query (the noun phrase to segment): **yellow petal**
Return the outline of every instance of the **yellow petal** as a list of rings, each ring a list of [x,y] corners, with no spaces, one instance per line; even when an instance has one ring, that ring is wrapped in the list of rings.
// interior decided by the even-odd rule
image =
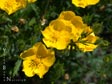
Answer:
[[[54,32],[52,31],[50,27],[46,27],[44,31],[41,31],[43,36],[48,39],[51,39],[51,35],[52,36]]]
[[[71,21],[71,22],[73,25],[72,29],[73,37],[74,38],[72,38],[74,42],[78,40],[81,35],[82,31],[83,32],[85,25],[82,20],[82,18],[78,16],[74,16]]]
[[[91,34],[81,40],[88,42],[89,43],[95,43],[98,38],[98,37],[93,34],[95,33],[91,33]]]
[[[26,59],[26,58],[36,58],[38,50],[40,52],[41,51],[41,52],[43,52],[41,51],[41,46],[43,46],[43,44],[41,42],[38,42],[32,48],[30,48],[28,50],[26,50],[20,54],[20,56],[22,59]],[[42,47],[43,49],[45,49]],[[40,49],[40,51],[38,49]],[[39,47],[40,47],[40,48]],[[46,52],[46,51],[45,52]]]
[[[30,60],[27,60],[23,61],[23,70],[26,76],[31,77],[35,75],[34,71],[36,67],[36,65],[32,65],[32,61]]]
[[[94,5],[100,1],[101,0],[87,0],[88,5]]]
[[[82,18],[79,16],[75,16],[73,17],[72,17],[71,21],[73,25],[77,28],[83,28],[84,24]]]
[[[69,35],[67,34],[61,34],[61,31],[59,35],[61,36],[57,37],[59,36],[55,37],[52,36],[51,39],[43,38],[43,42],[45,43],[47,47],[57,48],[57,49],[61,50],[66,48],[70,41]],[[55,33],[54,36],[56,36]]]
[[[58,18],[61,19],[67,20],[71,20],[75,15],[75,13],[71,11],[62,11]]]
[[[47,47],[51,47],[55,46],[55,44],[59,36],[59,34],[58,33],[51,30],[50,27],[47,27],[43,32],[42,30],[43,37],[44,35],[43,41],[46,45]]]
[[[86,52],[92,51],[99,45],[91,44],[87,43],[89,44],[85,43],[87,44],[77,43],[76,44],[80,50],[83,50],[81,51]]]
[[[84,8],[88,5],[87,4],[86,0],[72,0],[72,2],[75,6]]]
[[[55,55],[54,51],[50,50],[49,51],[49,52],[45,58],[41,59],[42,63],[48,67],[50,67],[54,64],[55,60]]]
[[[94,5],[100,1],[98,0],[72,0],[72,2],[75,6],[84,8],[89,5]]]
[[[66,24],[61,20],[59,19],[58,19],[51,21],[51,23],[49,25],[50,28],[56,31],[61,31],[65,29],[66,28]]]
[[[50,69],[43,64],[41,62],[38,66],[38,68],[36,68],[34,72],[41,78],[43,78],[43,77],[48,71]]]
[[[56,43],[55,40],[44,38],[43,37],[43,41],[46,45],[48,47],[54,48]]]
[[[32,3],[38,1],[36,0],[28,0],[28,3]]]
[[[49,51],[45,46],[44,44],[40,43],[37,44],[39,45],[38,49],[37,54],[36,52],[37,57],[44,58],[48,56],[49,55],[47,55]]]
[[[25,7],[27,2],[25,1],[27,0],[0,0],[0,9],[1,9],[7,12],[9,15],[15,12],[20,9]]]
[[[83,33],[90,34],[94,31],[89,27],[91,26],[87,26],[85,23],[84,28],[84,29]]]
[[[34,48],[29,48],[31,49],[26,50],[20,54],[20,57],[23,59],[25,59],[32,56],[33,58],[36,54],[36,52]]]

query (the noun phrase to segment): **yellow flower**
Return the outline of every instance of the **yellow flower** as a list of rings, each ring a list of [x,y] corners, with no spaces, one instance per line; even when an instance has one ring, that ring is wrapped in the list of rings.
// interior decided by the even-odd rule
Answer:
[[[77,42],[76,43],[76,44],[80,50],[81,49],[83,52],[92,51],[99,45],[96,45],[94,44],[98,38],[99,37],[95,36],[94,32],[92,30],[89,26],[85,26],[85,27],[84,31],[83,31],[81,36]]]
[[[1,9],[7,12],[9,15],[20,9],[25,7],[26,5],[26,0],[0,0],[0,9]]]
[[[47,26],[43,32],[42,30],[43,37],[44,35],[43,41],[46,45],[48,47],[57,48],[59,50],[65,49],[70,42],[70,35],[71,37],[70,32],[72,32],[72,30],[68,25],[67,27],[66,22],[60,19],[55,19],[57,20],[54,20],[50,23],[48,27]]]
[[[94,5],[100,1],[98,0],[72,0],[72,2],[75,6],[84,8],[89,5]]]
[[[48,47],[57,48],[55,49],[61,50],[67,48],[67,47],[71,40],[72,39],[74,38],[75,41],[78,40],[79,36],[80,37],[82,31],[83,23],[82,18],[78,16],[76,16],[74,12],[70,11],[63,11],[56,20],[51,21],[51,24],[50,22],[49,26],[46,27],[44,31],[42,31],[43,37],[44,35],[43,41],[46,45]]]
[[[46,48],[45,45],[44,45],[40,42],[37,43],[31,48],[21,53],[20,56],[24,61],[23,62],[23,70],[26,76],[31,77],[35,75],[36,74],[41,78],[43,78],[43,75],[47,73],[49,69],[53,64],[55,61],[55,57],[54,53],[55,55],[54,51]]]
[[[38,0],[28,0],[29,3],[33,3],[34,2]]]
[[[71,42],[72,39],[74,43],[74,44],[80,48],[78,49],[80,49],[85,52],[87,51],[91,51],[97,47],[98,46],[94,44],[98,38],[98,36],[97,38],[91,28],[87,26],[87,25],[83,23],[83,21],[81,17],[76,15],[71,11],[63,11],[56,20],[51,21],[51,24],[50,22],[49,26],[46,27],[45,30],[42,31],[43,37],[44,35],[43,42],[47,45],[45,46],[55,48],[59,50],[60,50],[64,49],[68,47],[70,42]]]

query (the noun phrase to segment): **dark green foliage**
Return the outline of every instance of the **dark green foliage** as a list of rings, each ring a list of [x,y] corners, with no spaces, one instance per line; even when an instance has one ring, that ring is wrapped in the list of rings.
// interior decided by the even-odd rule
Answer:
[[[100,4],[99,2],[98,4],[93,6],[89,6],[84,9],[75,7],[71,2],[71,0],[38,0],[36,3],[28,4],[26,8],[19,10],[13,14],[9,16],[4,11],[0,10],[0,73],[1,82],[0,84],[2,84],[7,83],[3,81],[4,73],[5,71],[5,77],[10,77],[13,79],[17,79],[12,83],[19,84],[112,84],[112,0],[100,0]],[[101,38],[96,42],[99,43],[99,47],[92,52],[84,53],[80,51],[76,52],[76,51],[71,49],[71,50],[56,51],[56,61],[54,65],[50,68],[49,72],[45,75],[43,79],[41,79],[37,76],[32,77],[30,78],[26,77],[24,73],[22,71],[22,61],[19,56],[21,52],[29,48],[36,43],[36,42],[41,41],[42,36],[41,34],[41,30],[42,30],[48,25],[50,21],[56,19],[62,10],[71,10],[75,12],[77,16],[78,15],[82,16],[84,22],[92,27],[96,35],[97,35]],[[20,30],[17,32],[11,28],[16,27]],[[9,84],[13,82],[11,81],[7,81],[10,82]],[[18,78],[19,80],[18,82],[17,80]],[[22,80],[25,79],[25,81]],[[45,19],[45,24],[44,22]]]

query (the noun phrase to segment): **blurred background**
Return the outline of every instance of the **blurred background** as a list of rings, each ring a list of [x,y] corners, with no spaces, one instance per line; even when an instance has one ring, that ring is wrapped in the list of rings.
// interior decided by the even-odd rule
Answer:
[[[86,7],[85,9],[77,7],[72,4],[71,0],[38,0],[34,3],[32,3],[28,4],[26,8],[19,10],[13,14],[9,15],[5,12],[1,10],[0,11],[0,80],[0,84],[13,84],[11,83],[18,84],[112,84],[112,0],[101,0],[98,4]],[[60,51],[56,50],[56,60],[55,64],[51,67],[49,71],[45,74],[43,79],[41,79],[36,75],[30,78],[26,76],[25,75],[22,71],[22,61],[19,56],[21,52],[33,46],[37,41],[41,41],[42,37],[41,33],[40,31],[44,29],[50,22],[51,21],[57,18],[61,12],[61,11],[65,11],[63,10],[69,10],[73,11],[78,15],[82,17],[84,22],[92,27],[96,35],[100,37],[100,40],[98,41],[99,47],[92,52],[88,52],[84,53],[79,51],[76,52],[71,50],[69,53],[67,50]]]

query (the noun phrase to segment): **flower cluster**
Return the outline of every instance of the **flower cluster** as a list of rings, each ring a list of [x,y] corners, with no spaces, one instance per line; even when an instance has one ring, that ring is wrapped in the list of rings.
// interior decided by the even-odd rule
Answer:
[[[78,46],[79,49],[85,52],[88,51],[93,51],[93,49],[94,49],[98,46],[94,44],[98,38],[96,35],[95,37],[95,35],[91,28],[85,24],[83,22],[81,17],[76,15],[71,11],[63,11],[57,19],[50,22],[52,23],[48,24],[50,25],[46,27],[45,30],[42,31],[43,37],[44,35],[43,41],[46,45],[46,46],[51,48],[55,48],[59,50],[63,50],[63,49],[67,48],[67,47],[71,41],[72,39],[74,43],[77,47]]]
[[[95,43],[98,38],[94,33],[92,29],[84,23],[81,17],[76,15],[74,12],[70,11],[62,11],[58,18],[50,22],[50,24],[43,30],[41,32],[43,36],[42,40],[44,44],[40,43],[42,42],[37,42],[33,47],[27,50],[26,50],[20,54],[20,56],[23,60],[23,70],[26,76],[31,77],[35,75],[36,74],[41,78],[43,78],[44,74],[46,74],[51,66],[54,64],[55,60],[55,53],[53,50],[53,48],[56,48],[58,50],[63,50],[67,48],[71,43],[71,41],[73,45],[74,44],[75,49],[77,48],[82,51],[84,52],[93,51],[98,45],[95,44]],[[11,4],[16,4],[8,8],[9,3],[7,0],[4,0],[3,3],[2,3],[0,8],[4,10],[10,14],[19,9],[20,8],[24,7],[26,5],[25,0],[24,0],[20,2],[15,1],[17,0],[12,0],[16,2],[10,2],[10,6]],[[92,0],[91,1],[87,0],[72,0],[72,3],[79,7],[85,8],[87,5],[91,5],[96,4],[99,0],[94,1]],[[34,2],[37,0],[28,0],[29,4],[30,2]],[[2,4],[5,3],[8,4],[6,5]],[[5,1],[6,1],[8,2],[6,3]]]
[[[35,0],[27,0],[29,1],[25,0],[0,0],[0,9],[6,11],[8,14],[9,15],[13,13],[22,8],[25,8],[28,1],[29,4],[30,3],[37,1]]]
[[[35,75],[35,74],[39,75],[40,78],[43,78],[43,75],[48,72],[50,66],[51,67],[55,61],[55,57],[54,53],[55,55],[54,51],[46,48],[45,45],[44,45],[40,42],[39,42],[37,43],[31,48],[27,50],[20,54],[20,57],[24,60],[23,63],[23,71],[24,71],[26,76],[31,77]]]

